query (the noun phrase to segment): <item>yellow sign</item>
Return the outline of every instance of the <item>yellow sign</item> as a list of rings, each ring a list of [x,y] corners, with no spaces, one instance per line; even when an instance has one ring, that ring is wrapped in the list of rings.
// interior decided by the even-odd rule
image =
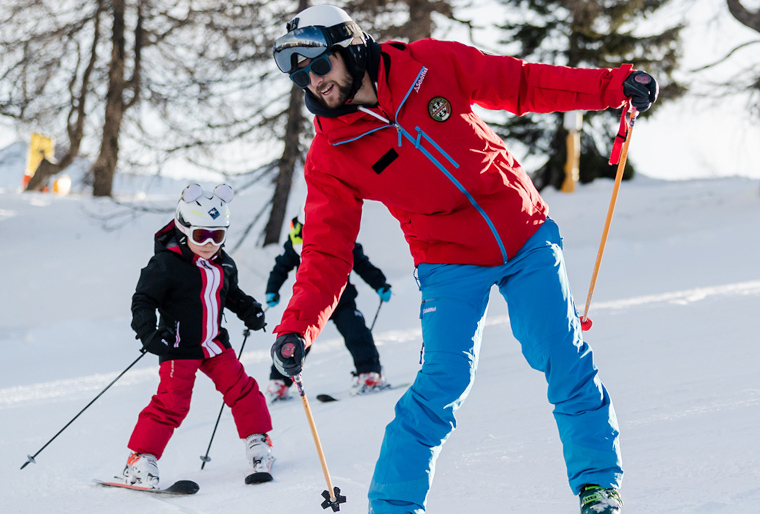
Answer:
[[[54,158],[54,140],[50,138],[37,133],[31,133],[31,142],[30,142],[25,176],[31,178],[35,173],[39,165],[44,158],[52,162]]]

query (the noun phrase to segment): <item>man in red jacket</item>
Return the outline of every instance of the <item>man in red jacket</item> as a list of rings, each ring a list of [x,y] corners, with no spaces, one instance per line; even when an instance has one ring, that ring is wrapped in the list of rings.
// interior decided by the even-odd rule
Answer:
[[[549,209],[504,143],[472,110],[472,104],[516,113],[619,108],[629,100],[640,112],[649,108],[658,94],[654,78],[625,64],[617,69],[578,69],[529,63],[510,57],[488,55],[465,45],[428,39],[410,43],[376,43],[341,9],[324,5],[306,9],[287,24],[287,33],[275,42],[274,57],[278,67],[305,91],[306,105],[315,116],[316,134],[305,163],[308,191],[305,209],[309,230],[303,234],[302,264],[272,350],[273,363],[285,375],[294,376],[302,370],[304,349],[313,343],[335,307],[352,266],[351,252],[359,230],[363,199],[381,201],[399,221],[414,259],[420,288],[424,362],[412,386],[398,402],[395,418],[387,428],[369,492],[369,511],[374,514],[424,512],[437,456],[456,423],[454,415],[468,394],[474,378],[490,289],[495,284],[508,303],[512,330],[531,366],[546,375],[550,400],[561,437],[570,486],[580,496],[582,512],[619,513],[622,505],[618,492],[622,477],[618,427],[612,403],[598,376],[590,347],[584,341],[567,279],[558,227],[547,215]]]

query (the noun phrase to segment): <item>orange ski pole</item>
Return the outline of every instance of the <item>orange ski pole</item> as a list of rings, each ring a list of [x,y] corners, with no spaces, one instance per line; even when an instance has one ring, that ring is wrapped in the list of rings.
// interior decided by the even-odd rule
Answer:
[[[626,130],[624,135],[617,135],[625,138],[619,160],[611,199],[601,240],[597,255],[583,315],[580,320],[582,328],[585,331],[590,329],[593,323],[588,317],[588,313],[603,255],[619,190],[623,175],[635,120],[638,113],[635,108],[630,107],[629,113],[629,117],[626,121],[624,113],[625,126]]]
[[[324,500],[321,505],[323,509],[331,508],[335,512],[340,511],[340,504],[346,502],[346,497],[341,495],[338,487],[333,486],[323,450],[316,426],[308,400],[304,390],[300,372],[296,375],[291,377],[297,388],[302,401],[316,447],[328,489],[322,492]],[[282,353],[283,357],[288,358],[292,356],[294,352],[294,344],[288,343],[282,347]]]

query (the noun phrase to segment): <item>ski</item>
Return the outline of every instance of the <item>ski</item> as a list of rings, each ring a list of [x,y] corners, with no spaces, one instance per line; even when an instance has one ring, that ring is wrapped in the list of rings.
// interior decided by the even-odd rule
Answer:
[[[249,485],[269,482],[273,480],[273,478],[271,474],[267,472],[255,472],[245,477],[245,483]]]
[[[178,481],[166,488],[159,488],[159,489],[130,485],[118,482],[109,482],[95,479],[92,481],[99,485],[107,487],[113,487],[155,494],[178,495],[189,495],[197,493],[199,489],[199,485],[195,482],[188,480],[182,480]]]
[[[380,389],[357,395],[351,397],[356,397],[372,395],[376,393],[393,390],[408,387],[412,384],[408,383],[401,383],[403,384],[392,385]],[[324,403],[339,401],[341,399],[328,394],[318,394],[316,397],[317,400]]]

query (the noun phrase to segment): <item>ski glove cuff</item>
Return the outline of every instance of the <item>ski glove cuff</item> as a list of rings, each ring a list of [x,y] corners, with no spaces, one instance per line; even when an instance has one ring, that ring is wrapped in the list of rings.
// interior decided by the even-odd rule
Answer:
[[[142,351],[143,353],[148,352],[159,356],[166,354],[173,345],[176,340],[176,334],[170,329],[166,327],[160,327],[141,339],[143,346]]]
[[[625,96],[630,98],[632,104],[639,112],[643,112],[649,109],[656,100],[659,93],[659,85],[653,77],[644,71],[633,71],[626,79],[623,84],[623,92]]]
[[[391,298],[391,286],[387,283],[382,286],[376,290],[382,302],[388,302]]]
[[[280,300],[280,296],[279,293],[266,293],[266,302],[269,307],[274,307],[278,304]]]
[[[302,370],[305,354],[305,343],[303,338],[296,333],[288,333],[282,335],[277,338],[271,349],[271,354],[274,366],[283,376],[292,377],[298,375]]]

